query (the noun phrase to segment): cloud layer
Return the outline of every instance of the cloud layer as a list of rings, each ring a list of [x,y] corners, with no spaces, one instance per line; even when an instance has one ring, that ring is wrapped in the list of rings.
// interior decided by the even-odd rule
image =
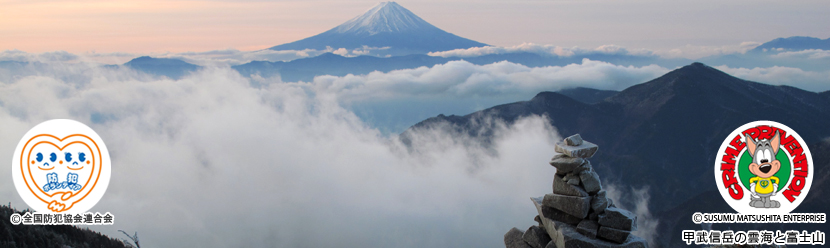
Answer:
[[[106,141],[113,160],[113,174],[108,191],[93,211],[110,211],[116,215],[116,226],[93,228],[118,238],[117,229],[137,231],[143,244],[150,246],[226,247],[238,246],[317,247],[339,246],[352,247],[496,247],[501,246],[501,237],[511,226],[529,226],[535,213],[527,197],[547,192],[552,168],[544,163],[553,155],[552,141],[560,138],[544,118],[532,117],[497,131],[496,156],[471,141],[453,138],[434,129],[417,134],[418,154],[410,154],[394,136],[383,135],[340,106],[331,92],[308,93],[306,89],[295,84],[273,84],[263,88],[252,88],[247,80],[228,68],[209,68],[178,81],[140,77],[123,71],[77,64],[70,69],[41,71],[40,75],[26,76],[0,84],[0,122],[4,128],[0,132],[0,160],[9,161],[16,142],[31,126],[51,118],[72,118],[88,124]],[[14,206],[24,206],[10,181],[2,181],[0,196],[11,201]],[[7,178],[10,171],[0,170]]]
[[[652,52],[645,50],[629,51],[628,49],[615,45],[606,45],[600,46],[594,49],[587,49],[576,47],[565,47],[547,44],[523,43],[519,45],[507,47],[492,46],[480,47],[476,47],[464,49],[458,49],[447,51],[430,52],[429,56],[452,57],[471,57],[494,54],[501,54],[523,52],[535,53],[548,56],[570,57],[575,55],[594,54],[621,55],[652,56]]]
[[[775,85],[787,85],[797,87],[809,91],[820,92],[830,90],[830,71],[806,71],[799,68],[776,66],[765,68],[734,68],[727,66],[716,66],[716,68],[729,74],[743,79]]]
[[[502,54],[522,52],[535,53],[545,56],[566,57],[589,55],[612,55],[625,56],[658,57],[668,59],[680,58],[695,59],[710,56],[734,54],[742,54],[762,43],[756,42],[743,42],[737,45],[715,46],[688,45],[681,47],[670,49],[653,50],[645,49],[631,49],[616,45],[604,45],[591,49],[576,47],[566,47],[549,44],[545,44],[523,43],[519,45],[502,47],[498,46],[477,47],[444,51],[433,52],[429,53],[430,56],[451,57],[471,57],[494,54]]]
[[[641,67],[627,66],[620,66],[605,62],[583,59],[581,64],[572,64],[563,66],[530,67],[505,61],[484,65],[477,65],[464,61],[453,61],[436,66],[391,71],[387,73],[375,72],[365,75],[350,75],[342,77],[330,76],[320,76],[315,78],[313,84],[316,88],[329,92],[337,92],[343,98],[349,100],[358,100],[365,97],[380,98],[390,98],[421,95],[443,95],[459,97],[484,96],[523,93],[534,94],[544,90],[554,91],[566,88],[581,87],[621,90],[632,85],[646,81],[668,72],[668,69],[654,65]]]

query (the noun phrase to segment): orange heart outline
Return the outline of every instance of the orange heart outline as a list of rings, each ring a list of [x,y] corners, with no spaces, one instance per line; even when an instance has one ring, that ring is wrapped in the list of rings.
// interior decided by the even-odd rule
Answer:
[[[95,141],[86,135],[80,134],[75,134],[69,135],[61,139],[53,135],[47,134],[39,134],[29,139],[25,144],[20,155],[20,172],[29,191],[36,197],[43,202],[49,205],[50,210],[57,212],[61,212],[71,209],[75,204],[87,197],[97,184],[100,178],[102,166],[101,153],[100,149]],[[31,154],[35,147],[41,144],[49,144],[61,150],[73,144],[83,144],[91,151],[90,158],[92,168],[88,180],[77,193],[56,192],[51,195],[43,191],[35,181],[31,171],[31,166],[28,166],[29,161],[31,161]],[[73,141],[61,147],[50,141],[43,141],[37,142],[30,147],[29,144],[34,140],[48,137],[57,140],[61,143],[68,139],[75,137],[84,138],[94,146],[95,150],[88,144],[83,141]],[[78,199],[73,201],[67,206],[54,200],[50,201],[56,194],[63,194],[60,200],[67,201],[83,193],[83,196]],[[59,210],[52,209],[52,204],[57,204],[61,206]],[[32,184],[38,188],[38,191],[33,190],[30,184],[30,179]],[[92,184],[91,187],[87,188],[94,175],[95,180]],[[24,171],[24,163],[27,165]],[[28,171],[28,178],[26,175]]]

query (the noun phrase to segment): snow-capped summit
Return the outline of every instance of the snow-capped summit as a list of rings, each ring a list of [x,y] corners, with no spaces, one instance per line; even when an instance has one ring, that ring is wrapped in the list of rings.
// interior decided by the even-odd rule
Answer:
[[[359,49],[364,47],[389,48],[382,50],[384,54],[394,55],[415,54],[424,54],[430,52],[475,47],[486,46],[486,44],[460,37],[442,30],[425,21],[410,11],[395,2],[382,2],[360,15],[338,26],[323,33],[297,41],[272,47],[271,50],[294,50],[313,49],[322,50],[328,47],[334,48]]]
[[[383,32],[399,32],[416,31],[422,29],[438,29],[422,19],[407,9],[394,2],[382,2],[366,12],[362,15],[356,17],[332,29],[338,33],[364,33],[372,35]]]

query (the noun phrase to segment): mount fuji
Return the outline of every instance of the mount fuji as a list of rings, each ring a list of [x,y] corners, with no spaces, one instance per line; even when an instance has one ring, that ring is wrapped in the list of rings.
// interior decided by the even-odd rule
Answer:
[[[298,50],[309,49],[324,50],[328,47],[333,48],[360,49],[366,47],[385,48],[382,53],[392,55],[421,54],[436,51],[442,51],[465,48],[487,46],[486,44],[461,37],[437,28],[395,2],[382,2],[364,13],[332,29],[314,36],[293,42],[272,47],[271,50]]]

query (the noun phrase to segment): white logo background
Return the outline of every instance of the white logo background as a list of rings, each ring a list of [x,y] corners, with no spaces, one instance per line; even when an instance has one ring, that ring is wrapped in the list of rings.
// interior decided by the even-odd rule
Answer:
[[[59,200],[70,208],[60,213],[81,213],[86,212],[94,206],[102,197],[108,186],[111,174],[110,159],[106,146],[101,138],[90,128],[82,123],[73,120],[61,119],[54,119],[39,124],[31,129],[22,137],[15,150],[12,162],[12,175],[16,189],[23,200],[33,209],[38,212],[57,212],[49,209],[49,204],[40,199],[48,198],[41,189],[51,181],[57,181],[54,189],[48,189],[47,193],[64,192],[77,192],[71,198]],[[35,146],[39,141],[50,142],[65,149],[62,150],[52,145],[44,144]],[[57,180],[53,178],[47,179],[50,173],[57,173]],[[44,134],[55,136],[57,139],[46,136],[35,137]],[[77,134],[85,135],[90,139],[80,136],[66,137]],[[41,158],[37,158],[37,153],[43,154]],[[77,181],[77,186],[73,187],[73,181]],[[49,155],[56,153],[56,159]],[[59,194],[51,199],[61,198]],[[95,143],[85,145],[82,143]],[[67,138],[63,141],[57,140]]]
[[[714,169],[717,186],[724,200],[736,211],[743,214],[786,214],[792,212],[806,197],[810,189],[814,172],[813,162],[811,154],[807,145],[804,141],[795,131],[783,124],[771,121],[755,121],[741,126],[728,135],[719,149],[716,157]],[[783,195],[784,191],[788,189],[793,180],[795,168],[792,164],[788,182],[780,182],[785,184],[783,188],[769,199],[780,202],[781,206],[778,208],[756,208],[750,206],[751,196],[749,185],[744,185],[740,180],[741,174],[738,173],[737,165],[747,148],[745,147],[740,151],[739,156],[735,158],[736,169],[734,175],[739,180],[738,185],[743,189],[743,198],[737,201],[731,197],[729,192],[731,189],[725,187],[721,167],[722,159],[729,144],[736,136],[741,136],[741,142],[747,143],[742,132],[750,128],[764,125],[775,127],[785,131],[787,136],[792,135],[795,140],[799,142],[803,150],[809,165],[808,170],[809,174],[806,178],[806,184],[792,203]],[[785,153],[792,163],[792,154],[789,154],[783,143],[781,143],[778,153]],[[782,134],[781,138],[783,141],[784,137]]]

